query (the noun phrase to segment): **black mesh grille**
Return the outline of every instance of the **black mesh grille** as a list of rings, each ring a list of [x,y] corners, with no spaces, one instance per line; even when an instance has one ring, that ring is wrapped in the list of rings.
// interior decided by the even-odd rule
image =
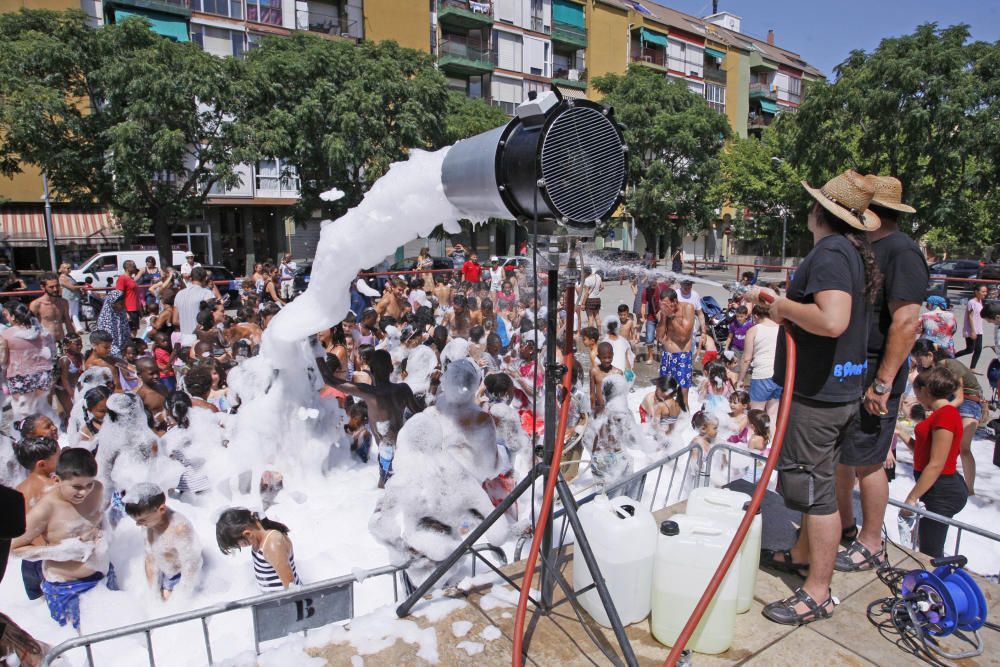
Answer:
[[[545,181],[547,193],[559,216],[568,218],[570,222],[593,223],[612,213],[625,180],[626,156],[622,149],[622,139],[610,120],[598,110],[587,107],[572,107],[557,116],[551,125],[543,141],[541,152],[541,174]]]

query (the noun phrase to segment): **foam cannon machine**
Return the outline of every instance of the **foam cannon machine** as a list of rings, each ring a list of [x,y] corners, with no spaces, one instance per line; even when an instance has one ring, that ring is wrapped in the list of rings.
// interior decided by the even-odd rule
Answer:
[[[522,590],[516,626],[521,628],[536,557],[540,557],[540,597],[535,602],[536,613],[548,613],[553,607],[553,589],[557,583],[575,607],[577,595],[550,559],[552,555],[552,498],[557,490],[576,537],[576,549],[581,551],[628,665],[638,664],[576,513],[577,505],[559,470],[568,399],[557,409],[557,385],[568,383],[566,360],[572,358],[573,308],[568,309],[562,364],[556,358],[560,274],[564,281],[567,303],[574,303],[575,282],[580,275],[571,251],[568,266],[559,272],[559,237],[569,237],[571,242],[592,235],[596,226],[610,217],[623,199],[627,173],[627,146],[611,109],[585,99],[564,99],[555,91],[531,97],[518,106],[510,123],[454,144],[443,162],[441,176],[445,195],[456,207],[475,219],[515,219],[535,235],[535,252],[547,239],[550,256],[547,293],[548,306],[543,446],[535,449],[540,461],[480,525],[470,532],[460,546],[396,609],[402,617],[465,555],[476,556],[513,586]],[[471,548],[481,537],[540,478],[545,488],[525,575],[520,586]],[[515,629],[514,662],[519,665],[522,652],[521,633]]]

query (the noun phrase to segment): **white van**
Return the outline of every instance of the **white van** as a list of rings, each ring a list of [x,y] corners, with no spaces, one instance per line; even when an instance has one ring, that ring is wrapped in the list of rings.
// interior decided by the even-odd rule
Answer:
[[[126,260],[133,260],[140,269],[144,266],[146,257],[152,256],[156,258],[159,266],[159,253],[155,250],[122,250],[120,251],[110,251],[97,253],[82,263],[80,267],[71,271],[70,276],[78,283],[83,283],[86,277],[92,277],[94,286],[104,286],[108,277],[115,278],[121,274],[123,265]],[[179,265],[185,261],[186,250],[172,250],[172,265]]]

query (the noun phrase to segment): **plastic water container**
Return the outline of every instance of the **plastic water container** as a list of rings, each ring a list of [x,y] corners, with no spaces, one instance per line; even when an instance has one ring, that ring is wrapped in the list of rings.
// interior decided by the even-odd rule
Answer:
[[[721,488],[699,487],[691,492],[687,502],[686,514],[697,516],[707,516],[731,521],[733,534],[741,521],[751,497],[747,494]],[[761,542],[762,521],[759,509],[742,544],[740,552],[739,584],[737,599],[737,614],[746,613],[751,607],[758,573]]]
[[[624,496],[609,499],[605,494],[580,507],[579,518],[622,623],[626,625],[641,621],[649,614],[653,564],[657,541],[657,525],[651,513],[636,501]],[[593,619],[605,627],[610,627],[610,622],[596,589],[592,589],[580,595],[580,603]],[[580,549],[575,549],[573,560],[573,587],[578,591],[594,582]]]
[[[651,632],[658,641],[668,646],[675,643],[721,561],[734,533],[730,522],[711,517],[679,514],[661,524],[654,566],[651,608]],[[686,647],[700,653],[715,654],[724,652],[730,648],[733,639],[739,578],[740,557],[738,552],[730,569],[688,643]]]

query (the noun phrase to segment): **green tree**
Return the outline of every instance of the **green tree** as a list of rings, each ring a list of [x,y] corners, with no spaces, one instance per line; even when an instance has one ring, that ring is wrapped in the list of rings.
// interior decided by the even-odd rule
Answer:
[[[506,124],[510,120],[500,108],[487,104],[483,100],[470,98],[466,95],[455,91],[450,91],[448,95],[447,112],[441,130],[440,144],[444,146],[453,144],[462,139],[470,137]]]
[[[48,174],[55,196],[73,202],[98,202],[113,209],[127,231],[151,224],[162,263],[171,263],[171,230],[178,222],[195,215],[215,185],[226,187],[239,183],[235,165],[252,158],[248,136],[241,122],[245,80],[242,61],[211,57],[192,44],[175,42],[153,33],[145,20],[137,17],[95,30],[88,27],[84,13],[23,10],[0,16],[0,118],[0,170],[8,176],[19,171],[22,163],[34,164]]]
[[[908,217],[912,233],[919,237],[934,229],[948,229],[947,237],[967,242],[1000,239],[1000,230],[988,216],[996,209],[996,162],[1000,119],[997,103],[998,44],[969,43],[969,29],[964,24],[941,29],[935,24],[925,24],[910,35],[884,39],[873,52],[853,51],[837,69],[835,83],[811,83],[795,118],[790,158],[811,181],[819,184],[847,167],[863,173],[893,174],[903,181],[905,199],[917,208],[917,214]],[[993,200],[991,206],[978,205],[983,197]]]
[[[450,105],[445,79],[434,67],[430,55],[388,42],[355,44],[299,32],[287,38],[270,38],[246,57],[252,91],[247,120],[253,126],[256,142],[264,155],[283,156],[298,168],[301,179],[301,198],[294,215],[302,220],[316,210],[335,215],[358,203],[371,184],[386,172],[391,163],[404,159],[411,148],[431,149],[440,142],[440,124]],[[345,198],[337,202],[324,202],[318,195],[334,186],[345,192]]]
[[[794,238],[803,231],[808,196],[800,184],[801,178],[793,164],[782,156],[786,153],[782,146],[782,127],[786,125],[785,119],[781,118],[767,128],[760,138],[752,136],[747,138],[733,137],[728,140],[720,156],[720,178],[717,182],[716,198],[738,209],[747,209],[755,220],[752,226],[739,221],[733,226],[737,239],[762,241],[772,254],[777,254],[780,247],[783,228],[782,215],[787,216],[788,239]]]
[[[683,82],[668,79],[665,75],[643,66],[632,66],[625,75],[610,74],[594,79],[595,88],[604,96],[603,102],[614,107],[616,120],[624,125],[625,140],[629,147],[630,184],[625,203],[650,247],[655,247],[657,236],[663,234],[681,235],[686,231],[702,230],[714,217],[718,202],[712,195],[719,168],[719,153],[730,132],[726,118],[708,107],[703,98],[690,92]]]

